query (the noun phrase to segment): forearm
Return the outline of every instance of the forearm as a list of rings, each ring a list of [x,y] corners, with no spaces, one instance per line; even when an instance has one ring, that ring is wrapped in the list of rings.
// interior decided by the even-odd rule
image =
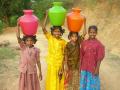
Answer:
[[[41,64],[39,60],[37,63],[37,64],[39,71],[40,74],[41,72]]]
[[[22,41],[20,37],[20,29],[18,24],[17,26],[18,28],[16,32],[16,36],[19,44],[21,41]]]
[[[47,33],[46,27],[47,17],[48,17],[47,13],[46,13],[44,21],[42,27],[43,32],[46,33]]]
[[[86,17],[84,17],[84,26],[83,35],[81,36],[85,37],[86,33],[87,35],[86,26]]]
[[[100,67],[101,61],[100,59],[97,63],[97,64],[96,68],[99,69]]]
[[[101,61],[100,59],[97,63],[94,74],[97,75],[99,75],[99,72]]]

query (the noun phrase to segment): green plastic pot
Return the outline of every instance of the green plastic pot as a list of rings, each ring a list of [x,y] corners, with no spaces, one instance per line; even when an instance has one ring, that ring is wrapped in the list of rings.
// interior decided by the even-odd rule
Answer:
[[[62,2],[53,2],[53,7],[49,9],[48,13],[50,22],[53,26],[62,26],[64,23],[66,14],[66,10],[62,7]]]

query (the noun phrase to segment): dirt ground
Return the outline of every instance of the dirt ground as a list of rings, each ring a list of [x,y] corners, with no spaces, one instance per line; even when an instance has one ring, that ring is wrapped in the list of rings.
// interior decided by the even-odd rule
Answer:
[[[106,56],[104,60],[101,65],[100,73],[101,81],[101,90],[120,90],[119,87],[120,83],[119,79],[120,75],[119,69],[120,69],[119,63],[120,65],[120,57],[118,57],[112,53],[108,50],[106,50]],[[17,55],[15,59],[16,60],[4,60],[4,62],[3,62],[6,67],[4,68],[6,69],[0,68],[3,69],[2,73],[0,73],[0,90],[18,90],[19,73],[18,69],[19,55]],[[45,90],[45,80],[46,70],[47,66],[45,60],[45,56],[47,53],[47,42],[43,34],[40,30],[39,28],[39,34],[37,35],[38,41],[36,45],[36,46],[40,48],[41,52],[41,63],[42,67],[43,79],[41,82],[41,90]],[[15,33],[16,28],[7,28],[8,30],[1,35],[0,34],[1,41],[8,40],[10,41],[10,47],[13,48],[17,47],[18,45],[16,40]],[[67,36],[67,32],[66,31],[65,36]]]

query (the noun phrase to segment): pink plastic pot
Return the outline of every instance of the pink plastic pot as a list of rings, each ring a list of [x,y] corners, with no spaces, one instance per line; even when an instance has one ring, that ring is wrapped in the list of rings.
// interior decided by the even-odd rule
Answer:
[[[33,10],[23,10],[24,14],[24,15],[20,17],[18,22],[21,28],[24,35],[35,35],[37,31],[38,25],[38,18],[34,15],[33,14]]]

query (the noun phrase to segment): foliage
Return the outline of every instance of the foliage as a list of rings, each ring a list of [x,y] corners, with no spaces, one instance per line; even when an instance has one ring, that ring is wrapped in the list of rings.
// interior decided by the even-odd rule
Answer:
[[[16,26],[17,24],[17,22],[18,16],[16,15],[12,16],[11,16],[9,20],[9,25],[12,26]]]
[[[11,59],[15,58],[16,54],[16,52],[10,48],[6,47],[1,47],[0,50],[0,60],[5,59]],[[7,53],[6,54],[6,52],[7,52]]]
[[[0,19],[0,33],[2,33],[3,29],[3,23]]]
[[[38,0],[34,1],[34,3],[32,5],[32,9],[35,10],[35,14],[37,15],[40,20],[44,18],[43,17],[46,11],[47,10],[51,7],[53,2],[59,2],[57,1],[63,2],[63,6],[66,8],[67,8],[71,5],[73,4],[73,0]]]

